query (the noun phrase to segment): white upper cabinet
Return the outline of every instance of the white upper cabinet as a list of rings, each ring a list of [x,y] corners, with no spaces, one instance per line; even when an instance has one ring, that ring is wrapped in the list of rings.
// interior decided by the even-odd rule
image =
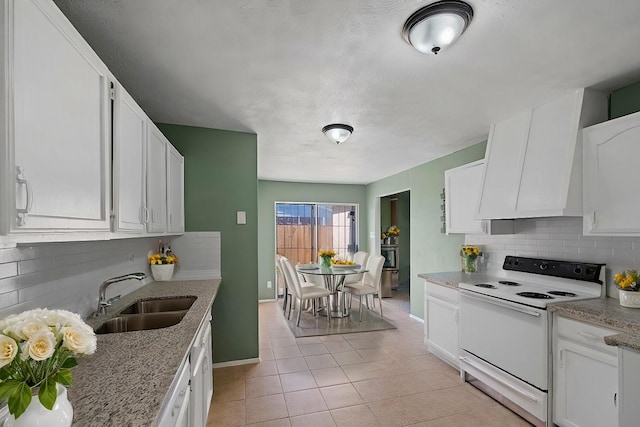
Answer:
[[[2,232],[12,234],[17,241],[38,241],[28,234],[50,235],[45,240],[64,240],[69,238],[59,236],[74,231],[108,231],[110,227],[109,210],[109,182],[110,118],[108,92],[109,71],[106,67],[50,0],[6,0],[2,3],[4,42],[2,48],[2,107],[0,119],[0,146],[2,154]],[[52,232],[59,235],[52,238]]]
[[[581,128],[606,120],[607,114],[607,100],[605,95],[591,90],[580,89],[551,102],[532,109],[492,126],[489,137],[477,213],[477,217],[485,219],[541,217],[558,216],[582,216],[582,145],[578,143]]]
[[[585,235],[613,235],[640,236],[640,216],[638,212],[640,205],[640,191],[636,174],[637,161],[640,157],[640,112],[609,121],[584,129],[584,217],[583,226]]]
[[[466,234],[513,234],[513,221],[507,220],[479,220],[475,218],[475,210],[480,192],[480,184],[483,172],[484,160],[480,160],[445,171],[445,196],[446,234],[453,234],[457,233]]]
[[[168,144],[167,161],[167,199],[168,221],[168,233],[184,233],[184,157],[170,144]]]
[[[144,233],[148,212],[146,208],[146,161],[147,129],[148,117],[121,85],[116,85],[114,89],[115,93],[113,112],[113,210],[114,214],[113,231],[118,232],[125,232]]]
[[[167,147],[170,143],[158,128],[150,121],[149,125],[147,153],[147,208],[149,212],[147,224],[147,231],[151,233],[163,233],[167,231]]]

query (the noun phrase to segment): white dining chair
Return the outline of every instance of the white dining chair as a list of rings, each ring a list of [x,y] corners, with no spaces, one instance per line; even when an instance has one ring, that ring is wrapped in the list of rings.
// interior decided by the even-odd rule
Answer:
[[[362,251],[357,251],[353,256],[352,260],[355,264],[359,265],[363,268],[365,268],[367,262],[369,257],[369,253]],[[345,286],[349,284],[356,284],[362,281],[364,273],[362,274],[358,274],[345,276],[344,285]]]
[[[281,268],[284,272],[287,283],[293,297],[299,300],[298,309],[298,315],[296,325],[299,326],[301,316],[303,301],[309,300],[313,300],[313,312],[314,316],[318,314],[316,308],[317,307],[316,300],[322,298],[326,298],[328,307],[330,293],[328,289],[321,287],[312,285],[306,286],[301,285],[297,272],[292,264],[286,257],[281,257],[280,262]],[[327,314],[330,321],[330,311],[327,309]],[[291,306],[290,304],[288,318],[290,318]]]
[[[287,303],[291,304],[291,294],[289,288],[288,288],[286,279],[282,270],[280,261],[282,256],[276,253],[275,258],[276,285],[277,287],[279,284],[279,279],[281,279],[283,283],[283,313],[286,313],[287,307]]]
[[[362,302],[363,296],[366,297],[377,294],[380,307],[380,316],[383,317],[381,298],[381,277],[384,261],[384,257],[377,255],[371,255],[368,259],[366,266],[366,270],[361,281],[355,284],[348,284],[344,285],[344,291],[350,294],[350,301],[349,305],[351,306],[351,300],[354,294],[359,297],[359,307],[360,312],[359,316],[359,320],[362,321],[363,301]]]

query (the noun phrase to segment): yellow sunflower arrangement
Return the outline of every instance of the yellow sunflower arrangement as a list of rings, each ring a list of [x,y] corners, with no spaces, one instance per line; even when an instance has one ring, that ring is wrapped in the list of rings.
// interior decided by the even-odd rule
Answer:
[[[477,246],[473,245],[463,245],[460,250],[460,254],[462,261],[462,270],[467,273],[473,273],[477,271],[477,263],[476,261],[478,257],[482,256],[482,253]]]
[[[630,269],[614,275],[614,280],[617,286],[621,289],[627,291],[640,291],[640,277],[637,270],[632,270]]]

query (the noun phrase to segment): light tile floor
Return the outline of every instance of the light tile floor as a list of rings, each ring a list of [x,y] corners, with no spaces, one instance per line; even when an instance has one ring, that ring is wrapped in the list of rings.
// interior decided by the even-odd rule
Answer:
[[[494,427],[530,426],[527,422],[468,384],[461,382],[458,372],[428,352],[423,342],[423,324],[409,318],[406,313],[390,304],[384,304],[385,317],[398,327],[393,330],[313,337],[294,338],[284,319],[280,306],[276,302],[259,304],[260,334],[260,363],[226,368],[215,369],[215,390],[207,426],[309,426],[313,427],[336,426],[350,426]]]

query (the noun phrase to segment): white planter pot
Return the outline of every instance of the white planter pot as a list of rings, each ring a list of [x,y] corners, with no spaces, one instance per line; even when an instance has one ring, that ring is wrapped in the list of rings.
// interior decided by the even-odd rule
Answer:
[[[619,292],[619,299],[620,305],[625,307],[632,308],[640,308],[640,292],[627,291],[620,289]]]
[[[155,281],[167,281],[171,280],[173,275],[174,271],[175,264],[163,264],[159,265],[151,265],[151,272],[153,277]]]
[[[31,401],[25,412],[19,418],[15,419],[12,415],[8,416],[4,423],[4,427],[71,427],[73,416],[73,408],[67,397],[67,391],[64,386],[57,384],[57,390],[58,394],[52,410],[46,409],[40,402],[37,395],[33,396]]]

